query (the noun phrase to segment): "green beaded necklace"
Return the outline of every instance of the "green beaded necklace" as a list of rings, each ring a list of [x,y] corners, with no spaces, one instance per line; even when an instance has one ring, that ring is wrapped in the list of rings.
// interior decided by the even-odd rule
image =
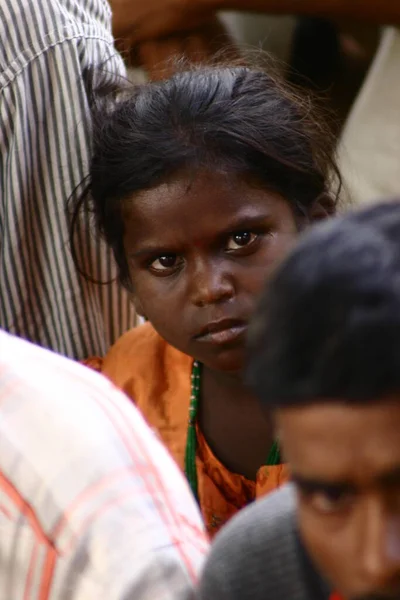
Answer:
[[[196,432],[196,423],[199,405],[200,397],[201,369],[201,364],[194,360],[191,375],[191,390],[187,439],[185,457],[185,473],[193,494],[198,502],[198,487],[196,463],[197,437]],[[267,458],[266,465],[277,465],[281,463],[280,451],[278,442],[276,439],[272,445]]]

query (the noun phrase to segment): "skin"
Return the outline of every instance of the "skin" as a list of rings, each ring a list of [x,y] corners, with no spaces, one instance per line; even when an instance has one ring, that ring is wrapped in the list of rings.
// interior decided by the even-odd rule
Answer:
[[[119,50],[127,57],[129,65],[135,67],[140,66],[144,68],[151,80],[158,80],[168,78],[176,69],[176,57],[190,57],[191,64],[205,63],[211,60],[220,51],[224,48],[224,59],[227,60],[226,48],[229,47],[229,58],[236,59],[238,56],[232,39],[221,21],[217,17],[189,31],[183,32],[178,31],[166,37],[148,40],[132,47],[130,41],[119,40]]]
[[[241,376],[244,354],[245,331],[257,298],[266,279],[296,238],[298,227],[291,207],[282,197],[235,178],[211,172],[201,172],[194,179],[185,176],[138,194],[126,201],[124,211],[124,242],[138,311],[147,317],[161,336],[173,346],[203,363],[202,390],[200,424],[210,446],[227,467],[254,480],[258,469],[265,461],[272,439],[270,419],[264,415],[257,400],[242,387]],[[240,319],[244,331],[235,339],[227,343],[213,344],[195,337],[208,323],[228,319]]]
[[[369,405],[351,406],[336,402],[317,403],[307,406],[280,410],[277,419],[281,440],[298,489],[298,520],[302,539],[316,565],[346,600],[399,600],[400,594],[400,396],[385,398]]]
[[[115,37],[129,37],[132,44],[163,37],[183,31],[188,31],[203,26],[214,18],[215,11],[222,10],[239,10],[262,12],[269,14],[288,14],[317,16],[333,19],[348,19],[363,20],[379,24],[400,24],[400,3],[395,0],[337,0],[264,0],[146,0],[110,0],[113,11],[113,29]]]

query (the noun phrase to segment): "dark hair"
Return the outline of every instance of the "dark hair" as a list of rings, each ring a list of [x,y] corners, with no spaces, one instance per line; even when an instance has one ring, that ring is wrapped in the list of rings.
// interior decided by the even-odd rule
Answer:
[[[114,252],[118,267],[120,280],[129,288],[129,274],[123,246],[122,202],[138,191],[151,188],[185,169],[210,168],[252,177],[259,185],[278,192],[290,202],[299,215],[306,216],[318,200],[334,209],[338,192],[331,195],[331,175],[340,179],[334,158],[334,141],[327,128],[314,115],[309,100],[282,83],[280,79],[259,69],[240,66],[209,66],[180,72],[166,81],[150,83],[135,87],[128,96],[108,108],[97,111],[94,126],[94,145],[91,163],[88,189],[90,193],[76,207],[73,222],[74,227],[77,215],[82,207],[93,212],[98,229]]]
[[[279,407],[333,400],[352,403],[369,402],[400,391],[400,202],[376,206],[326,223],[315,228],[301,240],[277,271],[264,292],[250,329],[247,377],[249,383],[263,402],[270,407]]]

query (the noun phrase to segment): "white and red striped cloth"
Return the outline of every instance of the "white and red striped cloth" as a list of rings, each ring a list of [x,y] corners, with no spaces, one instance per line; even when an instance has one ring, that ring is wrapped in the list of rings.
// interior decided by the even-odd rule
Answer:
[[[208,547],[200,516],[186,483],[178,468],[133,405],[106,380],[99,375],[73,362],[0,331],[0,600],[186,600],[194,598],[196,580]]]

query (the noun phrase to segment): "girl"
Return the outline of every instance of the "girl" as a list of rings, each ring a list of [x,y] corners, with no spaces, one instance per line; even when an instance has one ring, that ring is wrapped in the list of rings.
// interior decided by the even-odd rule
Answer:
[[[209,532],[213,534],[241,507],[284,482],[288,474],[281,460],[269,417],[265,415],[253,395],[245,388],[241,380],[246,332],[256,299],[267,276],[305,225],[332,212],[337,198],[329,193],[330,173],[338,174],[333,157],[333,142],[323,127],[313,119],[309,104],[264,71],[240,66],[220,66],[181,72],[165,82],[145,84],[100,117],[90,172],[91,207],[99,230],[113,250],[122,282],[130,292],[137,309],[149,322],[125,334],[101,361],[88,360],[128,394],[156,429],[184,472],[200,505]]]

